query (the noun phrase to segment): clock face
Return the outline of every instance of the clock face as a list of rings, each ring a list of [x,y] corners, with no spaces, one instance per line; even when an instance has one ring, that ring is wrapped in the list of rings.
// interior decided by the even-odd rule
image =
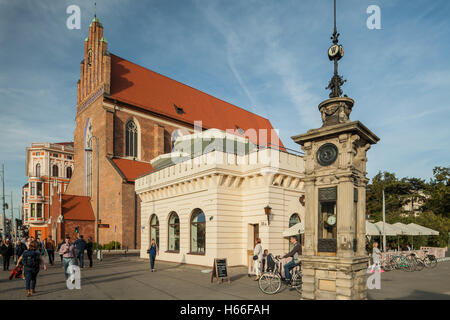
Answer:
[[[334,144],[330,143],[325,143],[327,144],[322,145],[317,152],[317,159],[318,163],[322,166],[328,166],[332,164],[336,161],[338,154],[338,150],[336,146]]]
[[[333,58],[335,56],[339,53],[340,49],[341,48],[337,45],[333,45],[329,48],[328,53],[329,57]]]
[[[336,215],[332,215],[328,217],[327,222],[330,226],[332,226],[336,224]]]
[[[339,48],[339,54],[341,58],[344,56],[344,49],[342,45],[340,45]]]

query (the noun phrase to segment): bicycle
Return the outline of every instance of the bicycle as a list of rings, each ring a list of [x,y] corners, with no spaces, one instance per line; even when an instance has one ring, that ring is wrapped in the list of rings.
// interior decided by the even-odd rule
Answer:
[[[421,271],[425,267],[424,260],[418,257],[415,253],[411,253],[410,256],[411,256],[413,261],[414,261],[414,271]]]
[[[410,272],[414,271],[415,269],[414,259],[410,256],[400,255],[393,255],[389,258],[391,259],[386,263],[385,267],[385,269],[387,265],[389,270],[399,269]]]
[[[424,267],[430,268],[434,268],[437,264],[437,260],[434,255],[430,255],[426,253],[428,253],[428,251],[424,251],[424,258],[420,258],[414,253],[409,254],[412,258],[414,262],[415,271],[420,271],[424,269]]]
[[[437,260],[435,256],[431,254],[426,254],[429,252],[425,250],[424,252],[425,256],[422,260],[423,260],[424,266],[428,268],[433,268],[437,266]]]
[[[279,256],[275,257],[274,256],[275,266],[272,271],[264,272],[259,279],[258,283],[261,291],[265,293],[270,295],[275,294],[279,292],[283,281],[281,273],[281,262]],[[300,269],[301,263],[298,263],[291,271],[292,275],[291,279],[287,285],[293,288],[300,293],[302,292],[302,274]]]

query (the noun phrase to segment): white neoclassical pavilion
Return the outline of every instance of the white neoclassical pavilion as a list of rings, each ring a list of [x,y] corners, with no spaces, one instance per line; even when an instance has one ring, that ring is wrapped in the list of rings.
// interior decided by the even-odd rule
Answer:
[[[151,161],[155,171],[136,180],[135,188],[142,201],[141,206],[141,258],[148,258],[147,249],[152,238],[157,241],[159,249],[159,260],[208,266],[212,266],[214,258],[227,258],[229,266],[246,265],[254,247],[256,237],[261,238],[263,248],[274,254],[282,254],[287,252],[289,248],[288,240],[283,236],[283,232],[292,226],[292,222],[304,221],[305,217],[303,202],[304,188],[302,180],[304,172],[304,157],[273,149],[257,149],[245,139],[214,130],[208,130],[201,134],[192,135],[192,141],[198,142],[204,136],[212,133],[216,137],[210,144],[201,142],[200,152],[193,153],[176,147],[176,142],[172,157],[166,154]],[[247,147],[244,152],[231,152],[217,146],[226,145],[231,140]],[[190,139],[183,137],[180,141],[180,146]],[[271,208],[269,216],[265,213],[267,206]]]

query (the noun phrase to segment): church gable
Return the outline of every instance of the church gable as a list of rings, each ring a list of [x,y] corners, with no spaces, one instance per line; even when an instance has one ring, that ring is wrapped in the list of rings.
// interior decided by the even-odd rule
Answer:
[[[82,111],[86,107],[103,94],[109,94],[110,90],[110,80],[111,60],[107,48],[107,42],[103,35],[103,26],[95,16],[89,27],[89,35],[84,42],[84,58],[81,62],[80,80],[77,83],[77,113]]]

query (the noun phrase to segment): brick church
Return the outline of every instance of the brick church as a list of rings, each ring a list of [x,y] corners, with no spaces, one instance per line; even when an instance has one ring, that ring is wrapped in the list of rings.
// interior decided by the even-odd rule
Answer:
[[[99,218],[102,224],[108,224],[109,228],[100,228],[100,243],[105,244],[116,239],[123,247],[139,248],[141,231],[140,200],[135,191],[135,179],[154,170],[149,162],[159,155],[171,152],[174,138],[185,133],[194,133],[194,122],[201,121],[202,130],[214,128],[222,130],[234,130],[237,135],[246,135],[247,130],[268,130],[267,138],[248,138],[261,147],[269,144],[282,146],[281,140],[272,133],[272,126],[269,120],[126,60],[109,52],[102,25],[96,16],[89,26],[89,35],[84,41],[84,56],[80,66],[80,79],[77,84],[76,128],[74,134],[74,170],[66,194],[90,197],[94,215],[96,216],[97,198],[97,188],[99,187]],[[99,186],[97,184],[97,161],[99,165]]]

